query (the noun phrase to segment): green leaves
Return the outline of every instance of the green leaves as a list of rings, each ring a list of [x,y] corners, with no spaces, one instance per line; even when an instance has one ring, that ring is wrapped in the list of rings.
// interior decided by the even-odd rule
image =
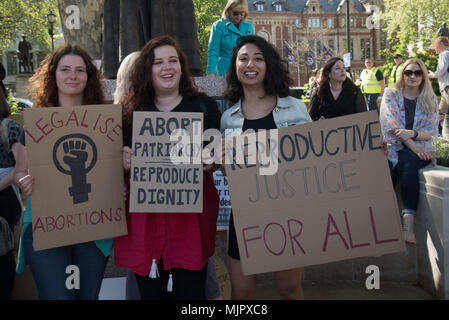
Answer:
[[[57,14],[57,0],[5,0],[0,2],[0,53],[8,47],[13,40],[20,39],[21,35],[26,35],[29,42],[38,44],[43,48],[50,48],[50,38],[48,34],[47,15],[51,9]],[[58,23],[55,27],[57,28],[59,23],[59,19],[57,19]]]

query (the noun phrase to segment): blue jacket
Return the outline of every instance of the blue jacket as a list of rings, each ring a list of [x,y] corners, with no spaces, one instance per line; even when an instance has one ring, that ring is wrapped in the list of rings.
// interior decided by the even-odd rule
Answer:
[[[212,26],[208,46],[208,62],[206,74],[214,73],[218,76],[223,76],[227,71],[230,64],[232,53],[232,49],[235,45],[238,38],[245,35],[254,35],[254,28],[251,21],[248,20],[240,22],[240,30],[228,19],[220,18],[222,19],[216,21]]]

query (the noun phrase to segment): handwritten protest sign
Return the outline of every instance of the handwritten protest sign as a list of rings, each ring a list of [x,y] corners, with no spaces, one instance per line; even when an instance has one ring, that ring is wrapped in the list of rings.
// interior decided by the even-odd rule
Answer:
[[[127,234],[123,192],[122,135],[122,109],[120,105],[88,106],[24,109],[24,119],[25,139],[30,171],[34,181],[31,199],[34,248],[40,250],[78,243],[115,237]]]
[[[132,148],[134,152],[130,174],[130,212],[202,212],[203,199],[202,198],[203,172],[201,160],[202,144],[202,129],[203,113],[167,112],[134,112],[133,121],[133,137]]]
[[[219,209],[217,221],[217,230],[228,230],[230,214],[232,208],[230,198],[227,179],[220,170],[214,171],[214,180],[215,186],[219,194],[220,200],[219,205]]]
[[[243,153],[245,161],[226,165],[240,255],[244,273],[251,274],[282,270],[364,256],[375,256],[405,250],[396,200],[390,176],[386,157],[380,147],[382,140],[377,112],[365,112],[353,115],[270,131],[267,139],[257,141],[255,133],[248,136],[248,146]],[[265,169],[271,165],[277,169],[274,175],[260,175],[261,164],[249,164],[250,154],[261,154],[265,152],[270,162],[264,162]],[[234,143],[243,137],[235,137]]]

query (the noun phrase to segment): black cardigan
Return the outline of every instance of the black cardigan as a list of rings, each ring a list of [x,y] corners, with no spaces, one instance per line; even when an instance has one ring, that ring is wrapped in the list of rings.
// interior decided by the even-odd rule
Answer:
[[[345,82],[341,92],[337,99],[335,101],[328,85],[324,90],[324,94],[321,99],[318,95],[318,91],[317,89],[311,99],[309,112],[313,121],[319,120],[323,116],[326,118],[331,118],[367,111],[367,107],[365,99],[359,87],[358,87],[351,83]]]

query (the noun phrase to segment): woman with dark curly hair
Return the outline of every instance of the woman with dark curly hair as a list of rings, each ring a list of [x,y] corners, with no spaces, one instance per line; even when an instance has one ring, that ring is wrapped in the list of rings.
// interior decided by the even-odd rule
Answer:
[[[367,111],[364,97],[360,89],[353,83],[351,79],[346,76],[346,72],[343,60],[338,57],[333,57],[328,60],[323,69],[318,88],[312,96],[310,104],[310,115],[313,121],[326,118],[331,118]]]
[[[112,250],[112,240],[108,239],[83,243],[37,251],[33,248],[32,217],[31,205],[28,197],[19,251],[18,273],[24,272],[26,264],[30,266],[40,299],[61,300],[97,300],[99,293],[108,257]],[[46,57],[30,80],[30,90],[35,108],[56,107],[69,107],[92,104],[102,104],[104,100],[100,78],[100,74],[87,53],[78,45],[65,44]],[[33,192],[33,177],[28,174],[26,165],[22,166],[16,165],[16,177],[24,194],[28,196]],[[67,277],[66,268],[71,265],[79,267],[80,277],[80,285],[78,290],[67,289],[66,282]]]
[[[208,259],[214,254],[216,225],[219,201],[218,194],[214,184],[212,173],[217,167],[212,163],[203,165],[203,211],[196,213],[133,213],[127,212],[128,235],[116,238],[114,242],[114,256],[116,266],[130,268],[135,274],[141,298],[147,300],[171,299],[176,300],[205,300],[205,287]],[[124,136],[124,170],[129,173],[133,151],[129,148],[132,142],[133,111],[196,112],[202,112],[204,116],[204,130],[219,128],[220,114],[215,100],[200,93],[193,82],[186,57],[178,43],[170,36],[161,36],[151,40],[145,45],[135,63],[130,79],[130,92],[124,102],[125,108],[123,124]],[[126,179],[129,193],[129,175]],[[127,200],[126,208],[130,208]]]
[[[290,96],[289,86],[291,82],[286,62],[282,60],[276,49],[263,38],[256,36],[245,36],[239,38],[233,50],[231,64],[227,76],[228,89],[225,93],[225,97],[235,104],[223,113],[221,120],[221,132],[227,137],[240,135],[249,128],[255,131],[273,129],[311,122],[310,117],[303,102]],[[256,285],[256,275],[243,275],[240,259],[232,211],[229,226],[229,245],[228,249],[229,261],[229,271],[231,279],[231,299],[252,299],[255,293]],[[276,286],[282,298],[287,299],[304,299],[301,281],[301,268],[274,272]]]

